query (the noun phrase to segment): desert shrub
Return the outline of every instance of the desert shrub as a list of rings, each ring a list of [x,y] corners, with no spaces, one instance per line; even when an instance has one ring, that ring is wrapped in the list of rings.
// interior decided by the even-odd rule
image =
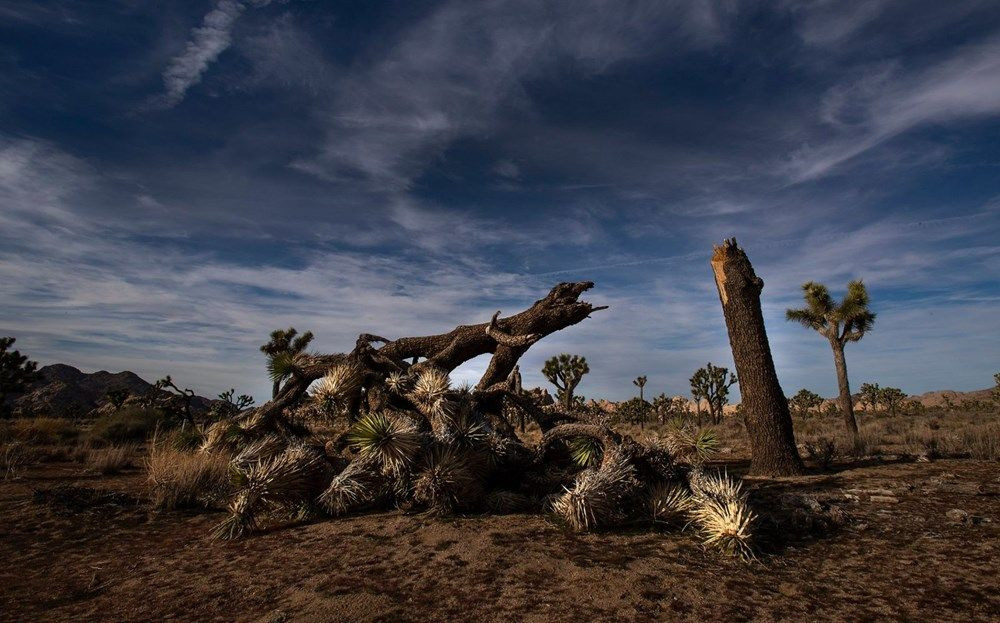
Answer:
[[[163,510],[196,507],[214,507],[227,497],[233,490],[228,469],[229,457],[221,453],[193,452],[181,450],[166,442],[154,440],[146,463],[147,477],[150,485],[152,502],[155,508]]]
[[[833,439],[826,437],[820,437],[816,439],[805,443],[805,447],[808,458],[814,462],[822,469],[828,469],[837,455],[837,447],[836,443]]]
[[[132,443],[124,445],[91,450],[87,459],[90,466],[102,475],[111,475],[119,473],[125,468],[134,467],[134,458],[138,448],[138,444]]]
[[[7,439],[35,445],[44,445],[69,444],[73,442],[79,437],[80,431],[72,422],[66,419],[45,417],[16,419],[9,422],[5,428],[4,435]]]
[[[89,433],[89,438],[94,441],[111,443],[142,442],[149,438],[163,421],[163,414],[160,410],[135,406],[129,406],[112,413],[100,416],[94,423]]]

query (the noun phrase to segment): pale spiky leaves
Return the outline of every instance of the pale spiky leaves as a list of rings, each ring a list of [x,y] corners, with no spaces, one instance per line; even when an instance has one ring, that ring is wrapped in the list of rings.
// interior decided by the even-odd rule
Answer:
[[[415,477],[413,483],[413,497],[416,502],[426,505],[431,513],[447,514],[472,504],[482,491],[473,465],[469,461],[465,453],[454,447],[435,444],[425,455],[422,467]]]
[[[326,489],[318,498],[318,502],[321,507],[333,516],[343,515],[353,509],[367,505],[377,500],[384,494],[386,487],[386,479],[381,472],[381,467],[375,460],[354,460],[341,473],[334,477]]]
[[[340,363],[331,367],[327,373],[317,384],[312,391],[311,396],[316,403],[326,414],[336,414],[344,412],[350,405],[352,400],[359,395],[364,381],[364,372],[359,366],[349,363]]]
[[[380,412],[364,414],[351,428],[346,439],[357,448],[360,456],[364,459],[374,459],[386,474],[398,474],[410,464],[421,448],[422,436],[410,423],[400,418],[396,418]]]
[[[405,374],[401,372],[392,372],[387,377],[385,383],[388,389],[396,395],[403,395],[410,390],[410,378]]]
[[[757,518],[750,508],[747,495],[742,489],[741,483],[724,474],[708,474],[697,470],[691,473],[690,483],[692,494],[693,507],[689,512],[692,521],[698,528],[706,545],[745,559],[753,559],[753,531]]]
[[[704,544],[748,561],[755,557],[753,549],[753,528],[756,521],[756,517],[744,500],[722,500],[710,498],[698,500],[698,504],[691,512],[692,521],[696,524],[703,537]]]
[[[245,473],[252,465],[273,459],[288,447],[288,441],[276,435],[266,435],[246,444],[231,461],[231,467],[241,473]]]
[[[716,455],[719,449],[720,441],[716,432],[710,428],[696,428],[685,425],[669,428],[666,434],[666,443],[668,447],[675,456],[681,457],[695,464],[700,464]]]
[[[325,459],[321,453],[301,445],[295,445],[269,460],[251,463],[238,472],[242,487],[229,506],[230,516],[214,530],[214,534],[220,538],[234,538],[260,529],[262,515],[284,507],[298,505],[309,500],[315,490],[318,479],[324,467]]]
[[[429,407],[439,404],[441,400],[445,399],[450,388],[450,380],[447,374],[440,370],[435,368],[428,368],[420,373],[415,382],[412,394],[415,400],[424,405]]]
[[[565,492],[553,502],[553,510],[567,522],[575,531],[586,531],[615,524],[624,518],[624,506],[627,499],[638,485],[634,466],[624,456],[614,453],[606,456],[600,467],[596,469],[589,469],[579,474],[572,488],[565,488]]]
[[[689,491],[678,483],[672,483],[660,482],[650,488],[648,501],[650,513],[654,521],[670,523],[680,523],[686,520],[687,514],[694,506],[694,502]]]

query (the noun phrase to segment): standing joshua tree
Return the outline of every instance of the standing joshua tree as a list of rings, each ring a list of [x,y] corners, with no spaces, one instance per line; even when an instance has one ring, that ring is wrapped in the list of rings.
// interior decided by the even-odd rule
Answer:
[[[583,375],[590,371],[585,357],[563,353],[546,360],[542,372],[548,381],[554,384],[557,389],[557,399],[563,403],[564,408],[568,411],[572,409],[574,402],[574,390],[581,380]]]
[[[858,429],[853,410],[853,404],[848,379],[844,351],[845,343],[858,341],[873,327],[876,316],[869,308],[869,296],[862,280],[852,280],[847,287],[847,294],[839,304],[834,302],[826,286],[810,281],[802,285],[806,307],[799,309],[787,309],[786,316],[787,320],[797,322],[816,331],[828,339],[833,350],[839,388],[839,399],[846,426],[853,436],[858,436]]]
[[[706,400],[709,410],[710,418],[713,424],[717,424],[721,421],[724,405],[728,403],[729,388],[738,382],[736,376],[730,373],[726,367],[718,367],[709,363],[704,367],[696,371],[690,380],[692,394],[699,405],[702,399]]]
[[[755,475],[780,476],[800,474],[804,472],[804,466],[797,451],[789,408],[777,377],[762,316],[760,297],[764,281],[757,276],[747,256],[733,238],[715,247],[711,262],[735,364],[741,386],[742,408],[752,454],[751,473]]]
[[[28,385],[38,378],[36,362],[29,361],[27,355],[22,355],[19,351],[10,349],[16,340],[12,337],[1,337],[0,342],[0,417],[7,417],[6,397],[10,394],[18,393],[24,391]]]
[[[276,330],[271,333],[269,342],[260,347],[261,352],[265,353],[268,357],[267,366],[268,372],[273,384],[272,389],[272,397],[276,397],[283,381],[292,375],[294,368],[294,362],[296,355],[302,354],[313,338],[313,333],[309,330],[299,336],[295,328],[291,327],[286,330]]]
[[[639,395],[640,400],[644,400],[643,390],[645,385],[647,381],[647,377],[643,375],[644,376],[640,376],[633,380],[633,384],[637,386],[639,389],[640,394]]]

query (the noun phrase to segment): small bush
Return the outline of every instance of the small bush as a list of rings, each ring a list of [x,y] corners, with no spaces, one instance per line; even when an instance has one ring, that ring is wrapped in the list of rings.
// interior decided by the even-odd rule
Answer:
[[[163,420],[163,414],[159,410],[133,406],[129,406],[98,418],[89,432],[90,440],[110,443],[141,442],[149,438]]]
[[[88,459],[90,466],[103,475],[111,475],[119,473],[125,468],[134,467],[134,457],[138,449],[137,444],[133,443],[121,446],[114,446],[90,451]]]
[[[233,492],[229,472],[229,457],[218,453],[182,451],[168,443],[159,443],[154,439],[146,465],[154,507],[164,510],[195,507],[213,508]]]
[[[814,462],[822,469],[829,469],[837,455],[837,446],[833,439],[825,437],[821,437],[815,440],[806,442],[805,447],[808,458]]]

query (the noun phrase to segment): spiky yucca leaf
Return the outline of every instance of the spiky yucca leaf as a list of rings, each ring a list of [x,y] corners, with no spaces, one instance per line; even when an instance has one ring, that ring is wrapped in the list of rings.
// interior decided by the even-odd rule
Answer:
[[[459,408],[457,413],[440,417],[435,419],[436,428],[435,437],[442,442],[460,449],[467,450],[480,447],[486,442],[487,430],[484,424],[476,418],[470,410],[463,408]]]
[[[360,459],[352,462],[339,474],[333,478],[326,490],[320,495],[317,501],[320,506],[333,516],[340,516],[352,510],[374,502],[384,495],[387,483],[386,478],[381,472],[381,467],[376,461]]]
[[[421,448],[422,436],[407,422],[380,412],[365,414],[353,425],[348,435],[348,442],[357,447],[361,457],[376,460],[387,473],[398,473],[411,463]]]
[[[690,512],[691,520],[699,529],[705,545],[746,560],[754,558],[753,541],[753,529],[756,522],[756,516],[749,507],[745,499],[732,499],[724,500],[712,497],[695,498],[695,506]]]
[[[231,466],[239,472],[245,472],[251,465],[272,459],[288,448],[288,441],[276,435],[266,435],[248,443],[234,457],[231,462]]]
[[[677,523],[687,518],[687,513],[693,508],[694,504],[690,492],[678,483],[657,483],[649,490],[649,508],[654,521]]]
[[[689,475],[689,484],[695,498],[709,498],[721,501],[736,501],[745,500],[746,494],[742,489],[742,482],[735,480],[724,473],[707,473],[702,470],[698,469],[692,471]]]
[[[419,402],[426,406],[430,406],[434,405],[444,398],[449,390],[450,386],[449,376],[442,371],[435,368],[428,368],[421,373],[416,380],[412,393],[413,397]]]
[[[720,441],[716,432],[709,428],[695,428],[686,425],[668,430],[665,441],[673,454],[686,458],[695,463],[702,463],[716,455],[720,445]]]
[[[268,375],[272,382],[280,382],[292,374],[295,369],[295,353],[285,351],[276,353],[268,357],[267,366]]]
[[[347,363],[341,363],[332,367],[313,389],[311,395],[314,401],[328,414],[335,414],[344,410],[347,406],[351,398],[359,393],[364,382],[364,371],[358,366]]]
[[[221,538],[234,538],[259,529],[262,515],[285,506],[293,506],[309,500],[313,494],[326,461],[321,453],[301,445],[295,445],[269,460],[252,463],[242,472],[243,486],[229,506],[230,516],[215,529],[214,534]]]
[[[590,467],[596,465],[601,461],[603,454],[603,447],[599,440],[592,437],[577,437],[570,440],[569,447],[570,454],[574,462],[582,467]]]
[[[398,395],[404,394],[408,391],[410,383],[410,379],[404,374],[400,372],[392,372],[387,376],[385,383],[389,390]]]
[[[587,470],[579,474],[572,488],[566,488],[565,492],[553,502],[553,510],[565,520],[575,531],[586,531],[614,524],[622,519],[626,500],[638,485],[634,466],[623,456],[616,453],[606,456],[599,468]]]
[[[413,498],[416,502],[426,505],[431,512],[446,514],[470,505],[478,498],[481,488],[474,467],[469,461],[465,453],[454,447],[436,444],[424,456],[423,462],[413,481]]]

